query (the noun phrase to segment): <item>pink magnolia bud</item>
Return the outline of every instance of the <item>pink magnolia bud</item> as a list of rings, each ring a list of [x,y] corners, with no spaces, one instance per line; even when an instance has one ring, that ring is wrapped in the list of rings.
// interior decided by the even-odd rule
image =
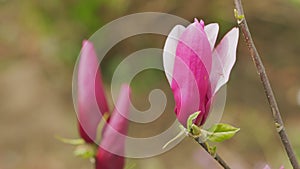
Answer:
[[[100,69],[98,67],[98,59],[94,47],[92,43],[88,41],[84,41],[83,46],[81,52],[78,71],[78,80],[77,93],[78,97],[77,99],[78,107],[78,111],[79,131],[80,135],[86,142],[91,143],[95,142],[96,136],[97,128],[103,114],[109,112],[103,85],[102,80]],[[96,104],[93,103],[94,99],[98,103]]]
[[[218,24],[216,23],[205,25],[203,21],[199,21],[195,18],[195,22],[191,24],[186,28],[180,25],[175,26],[169,34],[164,47],[164,52],[163,56],[165,72],[169,83],[173,92],[176,105],[175,110],[178,120],[185,126],[188,117],[194,112],[201,111],[195,122],[198,125],[203,125],[209,113],[212,101],[217,91],[229,80],[229,76],[236,59],[236,50],[239,32],[237,28],[234,28],[228,32],[216,48],[214,47],[218,32]]]
[[[77,92],[79,131],[81,137],[88,143],[95,143],[96,139],[98,125],[104,114],[109,114],[109,111],[102,81],[100,69],[98,69],[98,61],[96,53],[92,43],[84,40],[79,63],[78,76]],[[113,112],[108,118],[102,131],[102,136],[96,157],[96,169],[123,169],[125,164],[124,152],[125,150],[125,139],[127,134],[128,122],[127,118],[129,114],[130,96],[130,87],[127,85],[122,85],[118,100],[116,104]]]
[[[127,132],[128,126],[128,120],[124,117],[128,117],[129,113],[130,97],[130,89],[128,85],[123,85],[120,92],[119,97],[114,110],[108,122],[104,128],[101,143],[98,150],[96,158],[96,169],[123,169],[125,162],[124,155],[125,147],[125,140]]]

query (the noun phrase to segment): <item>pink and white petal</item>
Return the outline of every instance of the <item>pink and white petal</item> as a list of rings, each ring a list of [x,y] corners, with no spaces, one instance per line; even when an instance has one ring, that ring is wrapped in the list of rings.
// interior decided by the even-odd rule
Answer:
[[[81,53],[78,70],[77,98],[78,112],[79,132],[81,136],[86,142],[91,143],[95,141],[96,137],[97,130],[98,124],[102,116],[100,115],[109,111],[102,82],[101,72],[98,68],[98,61],[97,56],[92,43],[88,41],[84,41]]]
[[[230,74],[236,60],[236,51],[238,42],[239,34],[239,30],[238,28],[234,28],[228,32],[221,41],[213,52],[213,65],[217,66],[213,69],[216,69],[217,73],[215,73],[211,76],[219,76],[219,80],[211,82],[214,83],[211,85],[216,87],[213,91],[213,94],[219,90],[221,86],[222,86],[228,82]],[[214,77],[212,78],[218,79],[218,78]],[[220,67],[219,63],[220,64],[222,65]]]
[[[211,97],[207,103],[206,108],[207,111],[209,111],[208,116],[205,116],[204,118],[205,122],[203,126],[203,129],[208,129],[214,125],[220,122],[223,114],[226,102],[226,89],[223,85],[213,97]]]
[[[102,140],[100,144],[100,146],[111,154],[116,154],[114,155],[123,156],[124,154],[125,148],[125,142],[128,128],[129,120],[126,118],[129,116],[130,96],[131,90],[130,92],[130,87],[127,85],[122,85],[120,93],[116,104],[113,113],[112,113],[108,123],[106,123],[105,128],[104,126]]]
[[[268,165],[264,165],[266,166],[262,169],[270,169],[272,168]],[[278,169],[284,169],[284,166],[282,166]]]
[[[194,61],[193,60],[194,55],[195,57],[199,58],[204,65],[208,73],[211,69],[212,59],[212,53],[208,39],[208,38],[201,23],[197,20],[195,22],[191,24],[186,28],[182,34],[179,39],[179,44],[180,42],[182,47],[183,46],[180,50],[178,50],[178,46],[177,44],[176,55],[177,57],[179,52],[180,53],[183,60],[189,59],[193,59],[190,62]],[[176,67],[173,68],[176,69]],[[192,58],[190,57],[193,56]]]
[[[101,147],[99,147],[97,152],[95,164],[95,168],[98,169],[124,169],[125,163],[125,158],[122,156],[117,155],[113,154],[106,150]]]
[[[108,123],[104,126],[102,140],[98,149],[96,157],[96,169],[123,169],[125,165],[125,160],[124,156],[125,148],[125,143],[128,127],[129,122],[127,118],[129,116],[130,94],[131,93],[129,85],[122,85],[118,99],[113,112],[110,118]],[[122,116],[125,115],[126,117]]]
[[[221,84],[225,81],[224,70],[222,62],[220,59],[220,57],[215,53],[213,53],[212,64],[212,68],[210,73],[210,77],[211,87],[210,91],[208,91],[208,97],[209,99],[213,98],[215,94],[216,94],[219,89],[216,88],[222,86],[218,86],[216,85]]]
[[[171,86],[171,88],[173,92],[175,103],[175,111],[177,118],[182,125],[185,126],[188,118],[191,114],[199,110],[200,104],[200,94],[197,83],[196,79],[192,71],[187,64],[178,57],[176,57],[176,59],[175,63],[176,69],[174,70],[174,74]]]
[[[204,31],[205,31],[209,42],[211,47],[211,50],[213,50],[215,45],[216,40],[218,35],[219,27],[218,23],[213,23],[209,24],[204,27]]]
[[[174,66],[174,63],[176,55],[176,50],[179,38],[186,28],[184,26],[180,25],[176,25],[171,31],[168,36],[166,40],[165,45],[163,51],[163,63],[165,71],[166,76],[168,81],[171,86],[172,83],[172,78]]]
[[[206,99],[206,93],[210,87],[209,73],[208,73],[211,67],[211,59],[212,55],[210,45],[208,41],[207,37],[202,25],[196,20],[194,23],[188,26],[181,36],[179,42],[177,46],[173,74],[173,78],[171,86],[173,92],[176,105],[175,111],[178,119],[185,127],[187,118],[193,113],[200,110],[201,113],[196,120],[196,123],[200,123],[204,114],[206,113],[205,107]]]
[[[264,165],[266,166],[262,169],[271,169],[269,165]]]

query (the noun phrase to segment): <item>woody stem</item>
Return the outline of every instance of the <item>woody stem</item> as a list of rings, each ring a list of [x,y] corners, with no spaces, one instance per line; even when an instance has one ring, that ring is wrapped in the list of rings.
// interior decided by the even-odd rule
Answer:
[[[225,169],[231,169],[227,164],[221,157],[221,156],[216,153],[214,156],[211,156]],[[207,145],[207,144],[204,143],[200,141],[200,138],[196,138],[195,141],[197,141],[197,143],[201,145],[210,155],[211,153]]]
[[[243,8],[241,1],[242,0],[234,0],[235,6],[237,11],[236,14],[236,18],[238,22],[241,31],[244,37],[245,41],[250,53],[252,59],[255,65],[259,75],[267,97],[271,110],[273,117],[274,122],[281,141],[284,147],[290,161],[294,169],[300,169],[298,161],[288,138],[280,112],[272,89],[267,75],[263,64],[251,36],[244,13]]]

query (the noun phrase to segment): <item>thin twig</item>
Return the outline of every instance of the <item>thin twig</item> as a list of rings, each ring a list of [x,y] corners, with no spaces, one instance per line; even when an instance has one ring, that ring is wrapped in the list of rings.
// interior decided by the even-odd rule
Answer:
[[[223,159],[216,153],[213,157],[224,169],[231,169]],[[200,140],[199,142],[199,138],[194,139],[196,140],[198,144],[199,144],[210,154],[211,154],[206,144],[201,142]]]
[[[237,12],[237,18],[240,29],[242,32],[251,56],[259,75],[265,91],[272,113],[276,128],[286,152],[292,165],[294,169],[300,169],[299,164],[296,157],[287,135],[285,131],[285,129],[281,116],[276,100],[274,95],[267,75],[263,64],[253,41],[244,15],[243,7],[241,3],[241,0],[234,0]]]

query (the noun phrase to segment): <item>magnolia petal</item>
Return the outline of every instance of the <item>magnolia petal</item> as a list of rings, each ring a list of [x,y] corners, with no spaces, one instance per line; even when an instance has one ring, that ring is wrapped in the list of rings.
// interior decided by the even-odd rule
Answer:
[[[78,93],[77,103],[78,101],[78,112],[79,132],[81,136],[86,142],[90,143],[95,141],[98,124],[101,118],[101,114],[109,111],[102,82],[101,72],[98,68],[98,60],[92,43],[84,40],[79,63],[78,74],[77,95]]]
[[[182,57],[183,60],[190,60],[190,63],[191,62],[195,61],[192,59],[197,59],[199,58],[204,65],[208,73],[211,69],[212,59],[212,53],[210,48],[210,44],[207,37],[206,33],[202,24],[204,24],[202,20],[201,21],[195,20],[195,22],[189,25],[184,31],[179,38],[179,42],[176,49],[176,57],[178,53],[185,56],[180,56],[178,57]],[[176,67],[173,68],[176,69]]]
[[[268,165],[264,165],[266,166],[262,169],[270,169],[272,168]],[[278,169],[284,169],[284,166],[282,166]]]
[[[210,45],[207,38],[205,31],[204,33],[203,25],[196,20],[194,23],[189,25],[185,30],[180,37],[177,47],[173,73],[173,77],[171,87],[173,91],[176,106],[175,111],[178,119],[185,127],[187,118],[193,113],[197,111],[201,112],[197,119],[196,118],[196,123],[200,122],[202,118],[201,118],[206,112],[205,107],[205,103],[207,100],[206,93],[210,87],[209,73],[211,66],[211,59],[212,55]]]
[[[219,26],[217,23],[213,23],[209,24],[204,27],[204,31],[205,31],[209,42],[211,47],[211,50],[215,49],[214,48],[217,37],[218,36]]]
[[[181,25],[176,25],[171,31],[168,36],[165,43],[163,54],[163,63],[166,76],[169,83],[171,86],[172,80],[172,76],[174,67],[174,63],[176,55],[176,50],[179,38],[184,31],[185,29],[185,27]]]
[[[97,152],[95,166],[96,169],[124,169],[125,164],[125,160],[124,157],[110,153],[111,152],[107,151],[101,147],[99,147]]]
[[[128,121],[127,117],[129,116],[130,94],[130,89],[128,85],[123,85],[120,92],[119,97],[115,106],[115,108],[109,120],[104,129],[103,134],[102,140],[97,153],[96,162],[96,169],[123,169],[125,162],[124,157],[125,145],[125,141],[127,133],[128,127]],[[125,115],[126,117],[121,116]]]
[[[264,165],[266,166],[262,169],[271,169],[269,165]]]
[[[210,98],[208,102],[207,101],[206,110],[210,112],[206,115],[208,116],[204,116],[204,122],[203,129],[208,129],[214,125],[220,122],[223,114],[226,102],[226,90],[225,86],[222,86],[214,96]]]
[[[212,86],[212,95],[216,93],[220,88],[222,86],[228,82],[230,74],[236,60],[236,52],[238,41],[239,36],[239,32],[238,28],[233,28],[232,30],[227,33],[213,52],[213,57],[212,70],[213,70],[210,75],[211,82]]]
[[[216,89],[218,84],[220,83],[221,84],[222,81],[226,81],[224,79],[224,70],[223,65],[221,61],[219,56],[216,55],[216,53],[213,53],[212,66],[211,72],[210,75],[211,88],[209,92],[208,93],[208,97],[211,99],[216,94],[218,90]],[[222,86],[218,86],[220,87]]]

